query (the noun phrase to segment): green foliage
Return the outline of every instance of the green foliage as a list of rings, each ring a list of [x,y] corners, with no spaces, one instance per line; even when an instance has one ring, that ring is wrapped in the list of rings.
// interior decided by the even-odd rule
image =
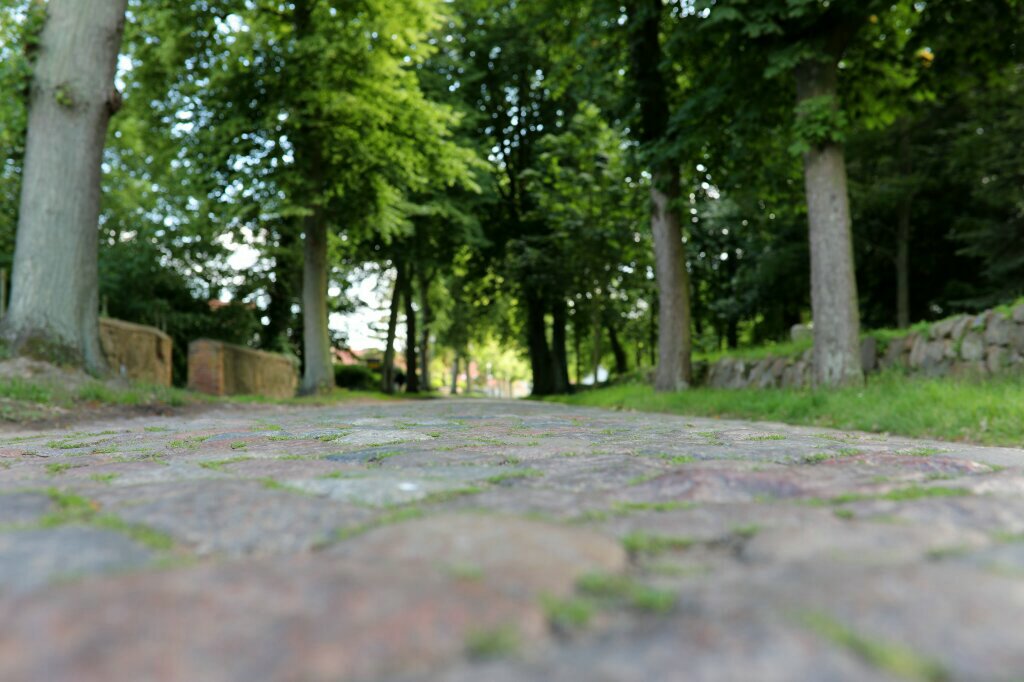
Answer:
[[[363,365],[334,365],[334,372],[335,382],[338,387],[351,390],[368,391],[377,391],[380,386],[380,378],[378,373]]]

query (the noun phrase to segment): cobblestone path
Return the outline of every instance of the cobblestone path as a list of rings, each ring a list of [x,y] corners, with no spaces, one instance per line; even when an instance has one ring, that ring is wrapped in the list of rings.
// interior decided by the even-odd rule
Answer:
[[[754,423],[604,411],[526,402],[427,400],[344,404],[327,407],[234,407],[192,416],[109,421],[66,432],[25,433],[0,437],[0,680],[13,682],[447,680],[519,681],[1024,680],[1024,451]]]

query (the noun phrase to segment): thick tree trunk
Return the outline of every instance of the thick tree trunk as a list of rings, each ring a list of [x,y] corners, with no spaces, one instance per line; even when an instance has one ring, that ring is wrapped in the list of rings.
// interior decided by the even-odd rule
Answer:
[[[382,390],[391,395],[394,391],[394,349],[402,290],[404,286],[403,277],[404,277],[402,265],[396,262],[396,277],[393,288],[382,372]]]
[[[811,297],[814,328],[814,375],[816,384],[824,386],[838,386],[863,382],[859,348],[859,321],[845,159],[842,146],[833,141],[811,147],[804,155],[804,171],[808,213],[811,261]],[[807,60],[795,69],[798,102],[821,96],[836,96],[836,64]]]
[[[539,297],[529,295],[526,299],[527,315],[527,342],[533,380],[533,395],[540,396],[553,394],[554,386],[552,375],[552,366],[545,325],[545,309]]]
[[[417,317],[414,305],[413,288],[412,284],[414,277],[412,273],[407,273],[404,282],[403,298],[405,307],[406,323],[406,347],[405,351],[406,361],[406,372],[407,378],[406,393],[419,393],[419,379],[417,357]]]
[[[689,276],[685,264],[685,253],[678,211],[675,205],[679,197],[679,176],[673,169],[654,174],[651,192],[656,275],[659,297],[658,361],[655,378],[655,389],[659,391],[672,391],[686,388],[691,380],[690,288]]]
[[[304,258],[302,299],[303,321],[303,361],[304,369],[300,392],[305,395],[319,394],[330,392],[334,385],[330,348],[327,301],[328,276],[327,253],[328,249],[327,226],[321,209],[316,207],[312,214],[304,219]]]
[[[126,0],[50,0],[32,83],[10,304],[1,332],[15,352],[82,364],[96,372],[106,371],[106,363],[98,338],[98,220],[100,209],[101,160],[110,116],[120,107],[120,95],[114,87],[115,66],[122,39]]]
[[[570,393],[570,386],[568,371],[567,342],[566,338],[567,310],[565,299],[559,298],[552,304],[552,350],[551,355],[553,364],[554,386],[554,391],[559,394]]]
[[[621,377],[628,373],[628,363],[627,354],[620,341],[616,329],[612,324],[608,323],[606,327],[612,352],[615,360],[615,372],[617,377]]]

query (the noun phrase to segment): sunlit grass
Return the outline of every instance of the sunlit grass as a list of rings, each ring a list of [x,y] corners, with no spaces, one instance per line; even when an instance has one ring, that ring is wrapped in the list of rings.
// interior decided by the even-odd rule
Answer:
[[[1024,380],[1008,377],[976,382],[944,378],[909,378],[892,372],[870,377],[865,386],[830,390],[792,389],[737,390],[702,388],[670,393],[657,393],[647,385],[616,386],[552,399],[572,404],[700,416],[744,418],[844,429],[849,429],[997,445],[1024,446]]]

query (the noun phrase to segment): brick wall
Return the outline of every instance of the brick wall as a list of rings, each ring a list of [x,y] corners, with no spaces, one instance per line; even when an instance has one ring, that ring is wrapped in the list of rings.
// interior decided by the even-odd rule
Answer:
[[[297,367],[294,360],[288,356],[260,351],[208,339],[199,339],[189,344],[188,365],[188,387],[193,390],[214,395],[256,395],[272,397],[290,397],[296,394],[298,383]]]
[[[99,326],[101,346],[112,373],[133,380],[166,386],[170,386],[172,381],[172,339],[157,328],[109,318],[101,318]]]

